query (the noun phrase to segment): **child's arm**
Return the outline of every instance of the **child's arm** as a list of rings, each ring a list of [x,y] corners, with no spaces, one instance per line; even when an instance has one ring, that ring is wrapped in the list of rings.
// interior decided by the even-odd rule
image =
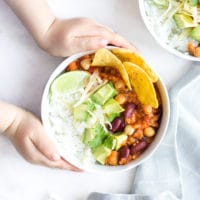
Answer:
[[[32,163],[44,165],[50,167],[55,167],[64,169],[68,169],[72,170],[77,171],[78,169],[74,167],[67,162],[62,159],[59,154],[55,146],[49,138],[42,126],[40,121],[32,114],[13,105],[0,101],[0,133],[5,133],[7,137],[9,137],[15,146],[18,151],[23,155],[25,159]]]
[[[28,30],[33,36],[36,41],[40,46],[43,41],[43,38],[48,29],[55,19],[55,18],[51,12],[46,1],[47,0],[36,0],[32,1],[28,0],[5,0],[10,7],[11,7],[14,12],[19,18]]]
[[[57,56],[68,56],[78,52],[93,49],[104,47],[109,44],[134,50],[136,49],[122,37],[114,32],[109,28],[98,23],[93,20],[85,18],[76,18],[63,20],[55,18],[51,12],[45,0],[36,0],[32,1],[24,0],[6,0],[6,1],[30,32],[33,36],[39,46],[51,54]]]

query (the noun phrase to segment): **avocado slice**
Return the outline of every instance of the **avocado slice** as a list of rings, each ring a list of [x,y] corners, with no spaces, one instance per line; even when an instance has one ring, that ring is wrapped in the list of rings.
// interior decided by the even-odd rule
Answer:
[[[82,136],[82,142],[87,145],[95,138],[96,134],[95,129],[90,128],[86,128]]]
[[[103,106],[103,110],[107,118],[110,122],[114,120],[112,119],[114,119],[120,115],[120,113],[124,111],[123,107],[121,107],[119,103],[115,100],[112,98],[113,99],[109,99]]]
[[[98,146],[93,152],[93,155],[98,162],[104,165],[108,156],[110,155],[112,150],[108,148],[103,145]]]
[[[196,41],[200,42],[200,25],[196,26],[198,27],[193,28],[192,33],[191,31],[190,37]]]
[[[87,101],[74,108],[73,112],[74,118],[75,120],[80,121],[88,121],[88,118],[89,120],[91,116],[89,112],[88,111],[92,112],[95,108],[94,103],[90,100]]]
[[[95,136],[88,144],[88,146],[92,149],[96,149],[99,145],[103,144],[104,141],[107,137],[109,133],[105,131],[103,126],[100,124],[95,124],[97,125],[93,128],[92,128],[95,134]]]
[[[104,146],[112,150],[115,149],[117,142],[117,140],[113,135],[109,135],[105,140],[103,144]]]
[[[193,20],[191,16],[186,15],[178,13],[177,13],[175,14],[174,14],[173,18],[178,28],[185,29],[183,28],[195,27],[196,25],[196,24]]]
[[[113,97],[117,94],[117,92],[114,87],[111,83],[108,83],[106,84],[96,91],[95,93],[91,95],[91,99],[96,103],[100,105],[104,105],[107,100]]]
[[[129,137],[124,133],[120,133],[116,135],[114,135],[114,136],[116,140],[116,144],[115,149],[117,150],[121,149],[120,148],[127,139]]]

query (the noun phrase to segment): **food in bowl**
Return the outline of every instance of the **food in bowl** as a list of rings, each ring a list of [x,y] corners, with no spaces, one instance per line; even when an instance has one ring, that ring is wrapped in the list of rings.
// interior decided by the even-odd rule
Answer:
[[[178,51],[183,54],[192,56],[200,58],[200,24],[199,26],[200,20],[200,4],[198,0],[144,0],[144,5],[145,13],[149,26],[150,29],[152,29],[158,39],[163,43]]]
[[[160,125],[162,114],[162,103],[157,85],[158,78],[156,74],[140,56],[133,52],[122,48],[106,49],[102,48],[93,53],[79,57],[66,66],[65,70],[52,81],[48,91],[48,104],[46,109],[48,117],[48,123],[53,136],[69,161],[76,161],[75,163],[90,165],[94,164],[114,166],[125,165],[134,160],[138,159],[154,140]]]

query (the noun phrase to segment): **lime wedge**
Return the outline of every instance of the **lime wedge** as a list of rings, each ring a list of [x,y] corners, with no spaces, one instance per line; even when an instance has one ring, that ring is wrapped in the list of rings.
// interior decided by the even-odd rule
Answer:
[[[61,75],[54,80],[51,86],[51,89],[52,93],[63,93],[76,91],[78,89],[82,86],[83,86],[85,82],[86,82],[90,75],[88,72],[82,71],[73,71],[71,72],[67,72]]]

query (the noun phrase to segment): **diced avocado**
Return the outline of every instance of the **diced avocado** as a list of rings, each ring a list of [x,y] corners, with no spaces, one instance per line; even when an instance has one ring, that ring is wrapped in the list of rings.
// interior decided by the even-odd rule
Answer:
[[[73,115],[74,113],[74,119],[78,120],[79,121],[87,121],[87,119],[88,119],[90,115],[87,111],[88,107],[87,104],[82,104],[74,108]]]
[[[99,145],[103,144],[104,140],[105,140],[109,133],[105,131],[102,125],[101,124],[97,124],[93,129],[93,130],[95,133],[95,138],[88,143],[89,147],[93,149],[97,148]]]
[[[106,116],[110,122],[114,120],[113,119],[120,115],[120,113],[124,111],[124,110],[117,101],[112,98],[113,99],[109,99],[103,106],[103,110]]]
[[[102,164],[105,164],[107,158],[111,153],[111,149],[108,148],[102,145],[101,145],[98,147],[93,151],[93,155],[98,162]]]
[[[82,140],[84,144],[88,145],[89,143],[90,142],[95,138],[96,134],[95,129],[88,128],[86,129],[85,130],[83,134],[82,139]]]
[[[153,1],[157,6],[165,8],[166,7],[168,7],[169,3],[169,1],[167,0],[153,0]]]
[[[200,42],[200,25],[199,25],[193,29],[190,35],[190,37],[196,41]]]
[[[117,135],[115,135],[115,137],[117,141],[115,149],[117,150],[121,149],[120,148],[127,139],[128,137],[125,133],[121,133]]]
[[[197,6],[199,2],[199,0],[189,0],[190,7],[191,6]]]
[[[73,112],[74,118],[75,120],[82,121],[87,121],[91,116],[89,112],[87,111],[91,111],[91,112],[93,111],[95,107],[93,103],[93,102],[88,100],[88,101],[85,102],[74,108]]]
[[[109,135],[105,140],[103,144],[104,146],[112,150],[115,149],[117,142],[117,140],[113,135]]]
[[[100,105],[104,105],[105,102],[109,99],[113,97],[117,94],[117,92],[111,83],[108,83],[106,84],[99,89],[93,94],[91,95],[91,99],[96,103]]]
[[[173,17],[175,22],[177,26],[177,27],[182,29],[184,28],[195,27],[196,25],[196,24],[192,18],[192,17],[187,15],[176,13]]]

